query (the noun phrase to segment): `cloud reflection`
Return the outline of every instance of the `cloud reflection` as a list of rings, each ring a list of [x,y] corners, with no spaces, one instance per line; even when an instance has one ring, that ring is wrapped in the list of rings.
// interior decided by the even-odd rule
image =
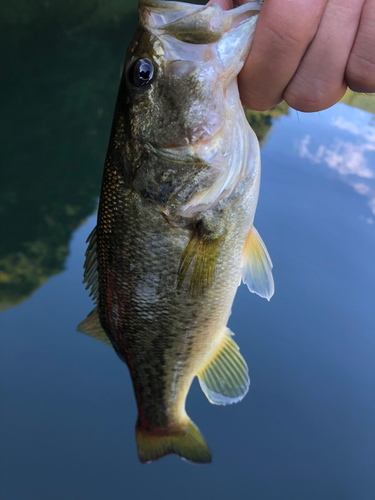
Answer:
[[[341,138],[334,137],[329,146],[321,144],[314,150],[312,143],[312,137],[308,133],[304,136],[299,145],[299,157],[306,158],[316,164],[323,164],[336,171],[351,185],[356,192],[368,198],[368,205],[372,213],[375,215],[375,190],[372,186],[372,181],[375,177],[375,163],[373,154],[375,151],[375,128],[363,122],[368,119],[368,114],[361,111],[357,115],[355,120],[351,121],[346,119],[342,116],[332,117],[330,124],[335,128],[349,133],[354,138],[346,141]],[[352,176],[357,176],[361,181],[352,181]],[[366,220],[370,224],[374,222],[370,218]]]
[[[329,168],[336,170],[342,175],[356,175],[360,177],[369,179],[374,177],[374,172],[369,168],[367,159],[364,154],[369,151],[375,151],[375,144],[355,144],[351,142],[347,142],[340,139],[335,139],[332,145],[328,147],[320,145],[316,152],[312,153],[309,149],[311,139],[311,135],[306,135],[302,140],[300,146],[300,157],[309,159],[315,163],[326,163]]]

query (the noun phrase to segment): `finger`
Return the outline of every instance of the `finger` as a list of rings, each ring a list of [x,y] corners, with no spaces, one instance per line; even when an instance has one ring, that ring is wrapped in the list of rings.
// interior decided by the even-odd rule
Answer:
[[[239,76],[239,85],[242,102],[246,106],[254,110],[266,110],[276,105],[281,101],[284,90],[296,71],[301,59],[317,30],[320,18],[327,0],[296,0],[292,2],[288,0],[265,0],[260,12],[249,56]]]
[[[329,0],[326,6],[316,34],[311,44],[308,48],[295,74],[284,92],[284,98],[289,105],[298,110],[306,112],[320,111],[333,105],[342,98],[346,90],[345,71],[350,52],[353,45],[360,20],[362,7],[364,0]]]
[[[351,54],[350,55],[346,71],[346,78],[349,86],[353,91],[360,92],[375,92],[375,0],[367,0],[364,5],[358,31]]]

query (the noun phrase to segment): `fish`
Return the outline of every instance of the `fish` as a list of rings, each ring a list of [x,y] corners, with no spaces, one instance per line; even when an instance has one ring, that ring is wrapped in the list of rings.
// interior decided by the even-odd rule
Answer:
[[[251,291],[269,300],[274,291],[271,260],[265,245],[253,225],[260,185],[260,152],[258,140],[247,122],[238,93],[237,77],[249,52],[261,3],[252,2],[225,12],[217,4],[199,5],[158,0],[139,0],[139,24],[127,52],[116,105],[105,164],[96,227],[89,236],[85,262],[84,280],[96,307],[77,328],[111,346],[128,367],[133,385],[138,411],[135,433],[139,459],[144,464],[174,453],[189,462],[203,464],[212,462],[212,453],[200,431],[186,413],[185,402],[194,377],[198,377],[200,386],[209,401],[217,406],[239,402],[248,391],[250,382],[247,365],[227,325],[236,291],[242,279]]]

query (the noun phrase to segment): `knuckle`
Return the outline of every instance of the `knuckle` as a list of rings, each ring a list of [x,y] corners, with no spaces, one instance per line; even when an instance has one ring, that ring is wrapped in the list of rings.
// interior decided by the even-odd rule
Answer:
[[[356,16],[359,11],[361,4],[352,0],[343,0],[339,3],[335,2],[337,3],[328,4],[328,8],[331,8],[336,18],[345,22],[349,18],[347,17],[352,17]]]
[[[281,99],[281,93],[278,95],[275,94],[274,89],[270,89],[264,86],[260,86],[258,82],[253,82],[251,79],[241,78],[241,74],[238,82],[241,101],[246,108],[256,111],[266,111],[278,104]]]
[[[374,48],[375,44],[375,13],[369,10],[366,16],[363,16],[351,54],[350,54],[346,69],[346,78],[348,85],[353,91],[370,92],[375,92],[375,52]]]
[[[335,104],[345,93],[345,87],[341,85],[334,87],[329,83],[317,76],[306,77],[297,73],[289,84],[284,92],[283,96],[286,102],[294,109],[305,112],[314,112],[323,110]]]
[[[310,96],[307,97],[302,94],[289,90],[284,93],[284,99],[289,106],[299,111],[304,112],[313,112],[320,111],[330,106],[328,105],[326,106],[324,101],[318,97]]]
[[[254,111],[266,111],[277,105],[280,101],[275,102],[273,99],[267,99],[267,96],[258,93],[250,92],[245,90],[240,92],[242,105],[245,107]]]
[[[287,47],[288,51],[293,51],[296,47],[299,48],[300,44],[304,42],[304,39],[299,32],[290,30],[290,32],[287,28],[281,29],[275,27],[270,24],[264,25],[264,29],[267,34],[269,41],[269,43],[283,49],[283,52]]]
[[[361,54],[351,53],[346,70],[346,78],[348,85],[353,91],[360,92],[375,92],[375,57],[371,54]]]
[[[277,104],[267,104],[263,101],[257,100],[259,101],[251,101],[247,103],[249,104],[243,103],[244,107],[253,111],[263,112],[267,111],[275,106]]]

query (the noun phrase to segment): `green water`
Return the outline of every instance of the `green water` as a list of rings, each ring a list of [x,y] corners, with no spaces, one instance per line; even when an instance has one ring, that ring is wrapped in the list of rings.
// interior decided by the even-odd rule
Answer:
[[[247,361],[252,382],[248,396],[239,404],[225,408],[210,406],[195,382],[188,397],[187,411],[202,430],[215,456],[212,466],[194,467],[172,456],[150,466],[141,466],[137,460],[134,433],[136,408],[127,370],[110,349],[75,331],[75,327],[93,307],[81,283],[85,241],[93,226],[104,160],[124,54],[137,22],[136,2],[123,1],[20,1],[7,2],[0,23],[0,40],[2,64],[0,119],[2,136],[0,182],[0,377],[1,388],[0,425],[0,495],[2,500],[161,499],[219,498],[288,499],[324,499],[373,500],[375,488],[375,363],[375,124],[372,99],[346,97],[346,101],[320,114],[303,115],[284,106],[265,115],[249,113],[249,118],[262,141],[262,186],[255,223],[273,258],[276,293],[270,303],[248,293],[246,287],[239,288],[229,325]]]

